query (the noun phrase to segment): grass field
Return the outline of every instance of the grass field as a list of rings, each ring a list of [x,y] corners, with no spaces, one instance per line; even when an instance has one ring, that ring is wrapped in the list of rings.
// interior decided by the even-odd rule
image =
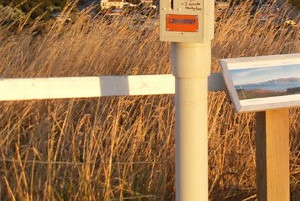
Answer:
[[[0,102],[0,126],[0,200],[174,200],[175,195],[174,160],[174,103],[173,96],[159,96],[95,98],[91,99],[56,100],[13,102]],[[130,17],[117,18],[109,23],[103,19],[95,19],[83,12],[71,23],[64,23],[69,14],[67,9],[63,18],[55,21],[44,22],[38,21],[29,26],[21,22],[17,28],[2,26],[0,30],[0,77],[31,77],[138,74],[148,74],[171,73],[171,66],[169,52],[169,44],[160,42],[158,26],[136,25]],[[209,93],[209,192],[211,200],[255,200],[256,194],[255,173],[254,114],[236,115],[224,92]],[[231,15],[219,12],[212,52],[213,56],[213,72],[219,71],[218,59],[223,58],[300,52],[300,41],[299,28],[284,24],[286,11],[269,9],[258,12],[253,18],[249,13],[250,5],[242,4]],[[290,134],[291,189],[293,201],[300,201],[300,126],[299,119],[300,110],[295,108],[290,111]]]
[[[289,2],[293,5],[299,10],[300,10],[300,1],[298,0],[289,0]]]

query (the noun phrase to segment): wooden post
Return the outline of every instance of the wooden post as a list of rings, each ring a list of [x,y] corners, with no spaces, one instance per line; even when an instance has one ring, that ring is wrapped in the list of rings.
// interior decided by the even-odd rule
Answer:
[[[256,115],[256,155],[258,200],[261,201],[290,201],[289,170],[289,109],[278,109],[276,110],[271,110],[264,112],[258,112]]]

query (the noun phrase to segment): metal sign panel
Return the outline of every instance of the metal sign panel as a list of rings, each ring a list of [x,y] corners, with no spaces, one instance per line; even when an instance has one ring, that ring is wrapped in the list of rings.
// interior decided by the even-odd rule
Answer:
[[[213,39],[214,31],[214,0],[160,0],[160,38],[162,41],[179,42],[184,42],[203,43],[211,41]]]
[[[179,15],[169,14],[171,15],[167,15],[167,17],[166,22],[167,20],[166,26],[166,30],[168,31],[172,31],[191,32],[198,32],[198,16],[196,15]]]
[[[224,78],[227,87],[232,101],[237,112],[258,111],[263,111],[271,109],[286,108],[291,107],[300,106],[300,54],[290,54],[286,55],[280,55],[245,58],[229,59],[221,60],[221,64]]]

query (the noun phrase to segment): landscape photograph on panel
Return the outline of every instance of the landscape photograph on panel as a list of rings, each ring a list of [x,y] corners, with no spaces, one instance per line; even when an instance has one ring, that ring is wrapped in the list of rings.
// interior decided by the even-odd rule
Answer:
[[[234,105],[236,112],[261,111],[278,108],[295,107],[300,106],[300,54],[289,54],[285,55],[265,56],[241,58],[229,59],[224,59],[220,61],[223,75],[230,97]]]

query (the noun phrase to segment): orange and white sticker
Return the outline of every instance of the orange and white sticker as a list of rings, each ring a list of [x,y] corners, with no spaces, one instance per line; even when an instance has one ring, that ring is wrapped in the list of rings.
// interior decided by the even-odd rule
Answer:
[[[169,31],[190,32],[198,32],[198,16],[196,15],[178,15],[168,14],[166,18],[166,30]]]

